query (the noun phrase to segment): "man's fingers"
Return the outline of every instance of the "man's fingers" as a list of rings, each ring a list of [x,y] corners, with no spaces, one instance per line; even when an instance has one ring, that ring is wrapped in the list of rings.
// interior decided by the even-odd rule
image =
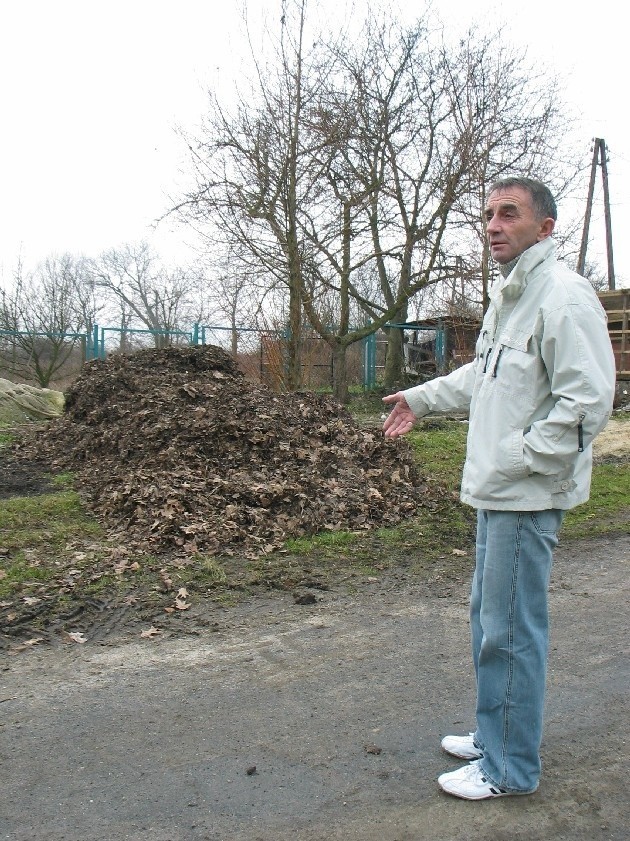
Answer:
[[[383,424],[383,432],[386,437],[396,437],[406,433],[413,427],[414,417],[412,412],[402,392],[399,392],[382,398],[384,403],[395,403],[389,415],[385,420]]]
[[[393,411],[388,415],[383,424],[383,429],[388,429],[393,423],[395,419],[395,410],[391,410]]]
[[[390,428],[395,424],[400,423],[400,407],[398,403],[392,410],[388,416],[385,420],[383,425],[383,429],[386,430]]]
[[[394,403],[398,402],[399,398],[399,394],[393,394],[385,396],[381,399],[386,403]]]
[[[404,434],[409,431],[413,426],[413,420],[406,419],[397,414],[394,410],[384,423],[383,426],[383,430],[386,437],[396,437]]]

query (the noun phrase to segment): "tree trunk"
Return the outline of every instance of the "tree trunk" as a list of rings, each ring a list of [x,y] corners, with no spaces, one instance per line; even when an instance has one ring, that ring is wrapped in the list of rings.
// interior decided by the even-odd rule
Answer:
[[[290,261],[289,302],[289,333],[287,340],[286,386],[291,391],[299,390],[302,383],[302,323],[301,268],[299,258],[297,254]]]
[[[483,313],[485,314],[489,305],[489,287],[490,269],[489,265],[490,261],[490,248],[486,238],[483,242],[482,259],[482,299]]]
[[[386,356],[384,375],[384,387],[389,392],[394,392],[400,389],[404,384],[403,372],[404,368],[403,337],[403,330],[399,328],[390,328],[388,331]]]
[[[344,405],[349,403],[348,373],[347,370],[347,345],[335,341],[332,347],[333,361],[333,397]]]

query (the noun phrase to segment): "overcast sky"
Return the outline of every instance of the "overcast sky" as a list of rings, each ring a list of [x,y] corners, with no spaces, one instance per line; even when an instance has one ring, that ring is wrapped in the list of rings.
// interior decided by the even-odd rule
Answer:
[[[230,83],[247,48],[240,34],[236,0],[15,0],[0,0],[0,199],[0,270],[6,277],[20,252],[28,266],[52,253],[72,252],[95,255],[105,248],[149,237],[165,255],[181,253],[181,236],[162,227],[153,235],[150,225],[162,213],[181,179],[182,147],[174,126],[193,127],[204,109],[205,89]],[[561,0],[546,5],[505,3],[494,0],[438,0],[439,16],[455,29],[476,20],[487,30],[503,27],[504,38],[528,49],[528,56],[566,79],[566,98],[581,115],[584,152],[590,154],[592,137],[602,137],[608,145],[614,252],[618,286],[630,286],[630,246],[626,232],[630,219],[630,156],[626,92],[628,43],[620,4],[604,15],[590,4]],[[592,226],[593,248],[604,254],[603,201],[599,174]],[[330,16],[343,10],[345,0],[311,0],[312,9]],[[281,0],[250,0],[250,9],[266,8],[277,19]],[[414,20],[422,6],[405,0],[397,4],[405,21]],[[589,184],[585,173],[584,201]]]

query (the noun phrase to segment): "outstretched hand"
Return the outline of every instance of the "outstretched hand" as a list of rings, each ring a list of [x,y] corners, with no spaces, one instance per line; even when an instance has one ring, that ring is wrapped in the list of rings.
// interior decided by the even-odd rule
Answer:
[[[410,431],[413,426],[416,419],[405,398],[403,392],[398,392],[384,397],[382,402],[389,403],[394,405],[389,415],[383,425],[383,430],[385,437],[396,437],[404,434]]]

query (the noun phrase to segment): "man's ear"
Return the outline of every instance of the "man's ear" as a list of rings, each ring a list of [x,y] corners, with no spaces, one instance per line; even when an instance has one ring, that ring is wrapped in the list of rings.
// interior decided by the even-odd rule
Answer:
[[[551,217],[546,217],[541,223],[538,234],[537,241],[541,241],[549,237],[552,233],[554,229],[555,225],[555,220]]]

